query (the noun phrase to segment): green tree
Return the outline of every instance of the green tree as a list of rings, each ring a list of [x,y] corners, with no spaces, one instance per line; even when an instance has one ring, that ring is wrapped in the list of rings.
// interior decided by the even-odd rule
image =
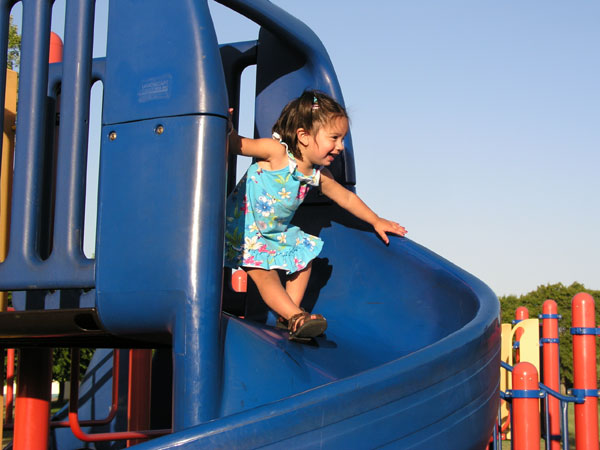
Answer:
[[[600,299],[600,292],[587,289],[581,284],[576,282],[567,287],[560,283],[550,285],[540,286],[536,290],[517,297],[513,295],[500,297],[502,323],[509,323],[513,320],[516,308],[523,305],[528,308],[530,318],[535,318],[542,314],[543,303],[549,299],[553,300],[557,303],[558,313],[563,317],[559,322],[559,333],[560,373],[561,381],[567,388],[571,388],[573,384],[573,370],[572,337],[570,330],[572,325],[571,304],[572,299],[578,292],[586,292],[593,296],[597,303]],[[596,306],[596,324],[600,324],[600,305]]]
[[[7,56],[7,67],[10,69],[15,70],[19,67],[20,63],[21,36],[19,35],[17,26],[13,23],[13,19],[10,15],[9,24],[8,49]]]
[[[60,387],[58,399],[60,403],[64,400],[65,392],[65,382],[70,381],[71,365],[71,350],[68,348],[55,348],[53,351],[53,361],[52,376],[53,380],[58,382]],[[86,373],[85,372],[93,355],[93,350],[91,349],[82,348],[80,351],[80,356],[79,379]]]

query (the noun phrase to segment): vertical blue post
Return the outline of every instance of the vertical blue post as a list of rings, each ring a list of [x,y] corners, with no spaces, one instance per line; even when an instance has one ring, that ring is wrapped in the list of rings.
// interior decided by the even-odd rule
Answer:
[[[93,265],[83,255],[83,241],[84,209],[90,98],[92,63],[92,49],[95,1],[91,0],[81,0],[77,2],[68,2],[66,10],[65,37],[63,74],[61,92],[59,143],[58,153],[60,157],[58,161],[56,185],[56,210],[54,232],[54,246],[51,258],[68,259],[76,265],[84,267]]]
[[[13,188],[13,198],[26,200],[13,202],[11,218],[11,249],[6,261],[14,258],[21,259],[25,265],[39,264],[40,260],[36,250],[37,230],[39,220],[41,197],[41,175],[46,133],[46,109],[51,8],[52,1],[46,0],[30,0],[23,2],[23,31],[22,38],[18,109],[19,119],[16,126],[15,171],[19,176],[15,176]],[[17,250],[16,245],[22,247]]]
[[[180,306],[175,322],[173,337],[174,370],[173,379],[174,416],[173,421],[174,430],[179,430],[211,420],[217,416],[220,398],[221,360],[220,335],[220,321],[223,278],[224,203],[225,195],[225,152],[203,144],[199,151],[197,184],[193,187],[197,196],[194,204],[199,208],[193,214],[197,219],[193,236],[197,236],[190,243],[193,250],[191,254],[194,279],[191,282],[190,294]],[[226,135],[225,122],[209,128],[210,123],[219,120],[214,118],[206,118],[202,132],[206,134],[204,142],[217,142]]]
[[[173,430],[178,431],[213,419],[218,415],[220,396],[221,347],[220,332],[226,169],[227,96],[218,45],[206,1],[118,0],[110,3],[105,79],[96,264],[96,296],[100,318],[106,328],[116,334],[151,336],[158,333],[171,333],[173,341]]]

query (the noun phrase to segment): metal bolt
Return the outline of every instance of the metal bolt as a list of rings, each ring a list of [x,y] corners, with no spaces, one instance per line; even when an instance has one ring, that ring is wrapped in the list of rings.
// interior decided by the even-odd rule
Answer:
[[[164,129],[163,125],[157,125],[154,130],[155,134],[159,135],[163,134],[164,130]]]
[[[117,133],[115,131],[111,131],[109,134],[109,140],[113,141],[116,140],[117,136]]]

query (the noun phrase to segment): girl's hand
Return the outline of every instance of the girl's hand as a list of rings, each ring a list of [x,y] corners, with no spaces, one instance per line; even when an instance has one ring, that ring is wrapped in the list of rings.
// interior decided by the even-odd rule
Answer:
[[[386,244],[389,244],[389,239],[386,233],[390,233],[404,237],[407,231],[404,227],[395,222],[385,219],[381,218],[377,218],[373,226],[378,235],[379,235]]]
[[[231,135],[234,130],[232,118],[234,109],[233,108],[229,108],[228,111],[229,115],[228,117],[227,134],[228,136]]]

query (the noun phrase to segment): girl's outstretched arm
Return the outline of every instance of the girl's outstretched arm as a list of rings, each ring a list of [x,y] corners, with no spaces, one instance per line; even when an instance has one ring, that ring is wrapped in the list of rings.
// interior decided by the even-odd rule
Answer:
[[[350,212],[358,218],[372,225],[376,232],[387,245],[389,242],[388,233],[404,236],[408,231],[397,223],[380,217],[371,210],[357,195],[345,188],[336,181],[329,170],[325,168],[321,170],[321,189],[324,194],[343,208]]]
[[[233,127],[231,120],[231,116],[233,112],[233,108],[229,108],[229,115],[230,113],[228,128],[228,151],[234,154],[251,157],[268,162],[273,165],[278,166],[283,163],[287,163],[287,159],[285,147],[274,139],[265,138],[259,139],[253,139],[240,136]]]
[[[277,141],[273,139],[267,138],[252,139],[238,135],[237,131],[234,128],[229,135],[229,151],[235,154],[256,158],[260,160],[271,160],[274,158],[280,158],[285,155],[285,147]]]

